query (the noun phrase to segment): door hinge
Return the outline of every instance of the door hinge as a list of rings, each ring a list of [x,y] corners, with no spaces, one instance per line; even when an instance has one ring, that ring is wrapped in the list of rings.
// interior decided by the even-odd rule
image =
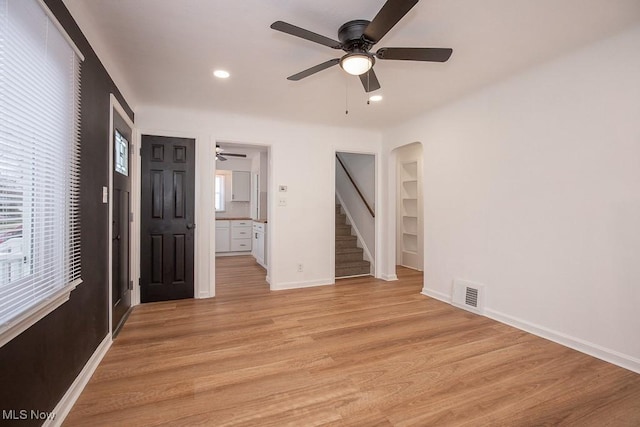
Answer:
[[[129,215],[129,221],[132,222],[134,221],[134,216],[133,212],[130,212]]]
[[[128,289],[131,290],[133,290],[133,280],[130,280],[129,283]]]

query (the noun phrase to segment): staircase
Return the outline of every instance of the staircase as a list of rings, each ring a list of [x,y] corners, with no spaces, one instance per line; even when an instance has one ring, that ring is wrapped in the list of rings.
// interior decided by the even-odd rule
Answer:
[[[352,234],[352,226],[348,225],[346,215],[342,213],[340,204],[336,204],[335,225],[335,278],[363,275],[370,275],[370,262],[363,259],[363,249],[357,246],[357,237]]]

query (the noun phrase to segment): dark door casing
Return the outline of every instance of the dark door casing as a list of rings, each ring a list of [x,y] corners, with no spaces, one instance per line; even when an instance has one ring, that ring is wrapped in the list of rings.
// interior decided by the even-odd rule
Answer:
[[[132,130],[114,109],[113,114],[113,127],[111,131],[113,135],[114,148],[111,154],[113,158],[113,184],[112,188],[113,194],[112,217],[112,278],[111,282],[112,292],[112,329],[114,336],[118,333],[125,321],[131,305],[130,258],[130,239],[131,185],[130,172],[131,156],[131,143]],[[126,155],[123,155],[119,163],[116,147],[118,143],[116,131],[124,138],[123,143],[127,144]],[[122,166],[122,162],[126,162],[126,175],[117,169],[118,163]]]
[[[190,139],[159,136],[142,135],[141,181],[141,275],[140,280],[141,302],[149,302],[193,298],[194,294],[194,248],[195,146],[195,139]]]

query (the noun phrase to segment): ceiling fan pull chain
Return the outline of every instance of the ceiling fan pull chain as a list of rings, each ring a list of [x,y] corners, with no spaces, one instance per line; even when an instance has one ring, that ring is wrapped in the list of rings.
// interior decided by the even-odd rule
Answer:
[[[370,71],[368,71],[367,74],[367,91],[366,89],[367,95],[370,91]],[[370,105],[370,97],[368,97],[367,100],[367,105]]]
[[[345,78],[345,115],[347,115],[349,114],[348,105],[348,80],[349,79]]]

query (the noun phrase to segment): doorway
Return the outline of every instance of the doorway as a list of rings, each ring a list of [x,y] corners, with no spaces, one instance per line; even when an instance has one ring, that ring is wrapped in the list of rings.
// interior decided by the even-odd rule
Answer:
[[[188,138],[142,135],[141,142],[141,237],[140,281],[141,302],[150,302],[190,298],[194,298],[194,250],[195,210],[195,140]]]
[[[269,281],[269,264],[270,256],[268,248],[269,236],[269,212],[270,146],[251,144],[222,142],[218,141],[216,145],[213,176],[214,184],[214,205],[215,213],[214,224],[215,234],[214,259],[215,282],[222,284],[227,282],[226,273],[222,273],[216,266],[218,264],[226,266],[235,265],[236,261],[243,265],[247,263],[257,266],[258,271],[263,271],[263,280]],[[245,271],[238,271],[237,274],[243,275]]]
[[[336,201],[335,224],[335,278],[351,277],[365,275],[375,275],[376,233],[376,158],[375,154],[342,152],[336,152],[335,167],[335,195]]]
[[[407,267],[419,271],[423,270],[424,255],[423,230],[423,191],[422,187],[423,165],[423,147],[421,143],[417,142],[394,149],[395,157],[396,183],[395,188],[396,212],[396,222],[395,226],[396,234],[396,265]]]
[[[111,279],[110,287],[111,299],[111,329],[114,336],[118,333],[126,320],[131,309],[133,284],[131,277],[131,223],[133,218],[132,207],[131,189],[133,140],[133,124],[123,110],[121,106],[112,100],[110,140],[111,152],[111,192],[112,196],[111,211]]]

